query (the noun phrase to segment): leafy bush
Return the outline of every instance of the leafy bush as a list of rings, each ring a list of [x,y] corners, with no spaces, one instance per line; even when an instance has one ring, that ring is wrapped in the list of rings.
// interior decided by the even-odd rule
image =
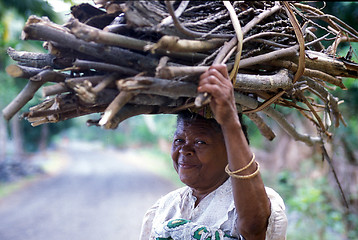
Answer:
[[[288,219],[288,226],[287,239],[294,240],[325,240],[348,239],[357,239],[358,233],[356,229],[358,229],[358,216],[352,214],[348,214],[347,211],[339,202],[340,197],[337,189],[333,189],[331,185],[328,183],[327,176],[316,173],[312,174],[312,169],[318,168],[314,164],[312,160],[303,161],[300,169],[294,172],[286,170],[279,173],[274,180],[274,182],[264,175],[264,179],[273,184],[273,188],[277,190],[283,198],[286,204]]]

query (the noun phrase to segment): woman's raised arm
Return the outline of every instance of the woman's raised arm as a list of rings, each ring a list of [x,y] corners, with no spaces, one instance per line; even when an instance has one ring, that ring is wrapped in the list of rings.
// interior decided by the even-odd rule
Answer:
[[[228,164],[227,171],[231,173],[233,191],[235,204],[238,217],[238,226],[240,234],[247,240],[265,239],[266,230],[270,213],[270,202],[267,196],[264,185],[259,172],[259,165],[253,160],[254,156],[243,133],[242,128],[237,112],[234,96],[233,86],[231,82],[225,65],[213,65],[206,72],[201,75],[198,88],[198,92],[206,92],[212,95],[210,106],[216,120],[221,126],[225,141],[228,158]]]

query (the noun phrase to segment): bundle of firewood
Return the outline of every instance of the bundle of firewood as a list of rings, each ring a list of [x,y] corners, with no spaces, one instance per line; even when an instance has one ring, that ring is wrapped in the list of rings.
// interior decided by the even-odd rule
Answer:
[[[358,41],[358,32],[334,16],[326,14],[319,9],[312,6],[296,2],[248,1],[138,1],[94,0],[96,5],[82,4],[71,8],[71,18],[63,25],[57,24],[44,17],[31,16],[24,27],[22,36],[23,40],[41,40],[48,53],[25,52],[9,49],[8,53],[18,64],[7,66],[7,73],[13,77],[29,79],[27,85],[3,111],[4,118],[11,119],[41,88],[44,97],[42,102],[22,114],[34,126],[46,123],[52,123],[93,113],[101,113],[99,120],[88,120],[88,123],[108,128],[116,128],[121,121],[140,114],[172,114],[184,109],[196,111],[204,110],[205,114],[211,114],[208,105],[210,95],[197,93],[197,83],[200,75],[212,65],[222,63],[227,65],[234,87],[238,112],[246,114],[258,127],[263,135],[271,140],[275,136],[261,116],[265,114],[273,119],[297,140],[313,144],[332,134],[328,131],[332,121],[337,128],[343,119],[338,107],[340,101],[330,92],[336,87],[345,89],[342,77],[358,78],[358,65],[350,61],[350,56],[340,57],[335,53],[340,42]],[[293,125],[287,122],[279,109],[293,108],[316,126],[319,132],[314,136],[298,133]]]

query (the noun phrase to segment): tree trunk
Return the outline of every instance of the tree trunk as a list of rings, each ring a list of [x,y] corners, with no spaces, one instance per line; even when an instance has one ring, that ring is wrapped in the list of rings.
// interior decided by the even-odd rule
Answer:
[[[1,113],[0,114],[0,163],[5,160],[6,155],[7,139],[7,134],[6,123]]]
[[[39,151],[45,151],[47,147],[48,143],[49,129],[49,128],[48,124],[44,124],[41,129],[41,132],[39,146]]]
[[[17,113],[14,118],[10,121],[11,126],[12,138],[14,146],[14,152],[13,159],[16,160],[21,160],[24,154],[24,148],[22,135],[22,131],[20,121]]]

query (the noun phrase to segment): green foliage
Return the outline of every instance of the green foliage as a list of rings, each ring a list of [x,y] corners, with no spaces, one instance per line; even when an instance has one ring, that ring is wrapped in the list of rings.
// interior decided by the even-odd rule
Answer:
[[[22,16],[26,19],[31,15],[45,16],[49,17],[52,21],[58,21],[57,17],[58,17],[56,13],[48,2],[43,0],[24,0],[20,1],[14,0],[0,0],[0,3],[1,9],[7,10],[11,10],[12,9],[16,10],[18,14]],[[1,19],[1,14],[0,17]]]
[[[314,172],[315,167],[312,159],[308,159],[301,164],[301,168],[294,172],[288,171],[282,171],[273,179],[264,175],[265,182],[270,182],[274,189],[278,191],[285,201],[289,224],[287,238],[291,240],[327,240],[344,239],[345,236],[349,239],[355,239],[358,235],[357,228],[358,230],[358,216],[346,213],[346,209],[333,203],[338,201],[340,197],[336,190],[327,182],[327,177]],[[349,225],[354,226],[349,229],[346,227]]]

